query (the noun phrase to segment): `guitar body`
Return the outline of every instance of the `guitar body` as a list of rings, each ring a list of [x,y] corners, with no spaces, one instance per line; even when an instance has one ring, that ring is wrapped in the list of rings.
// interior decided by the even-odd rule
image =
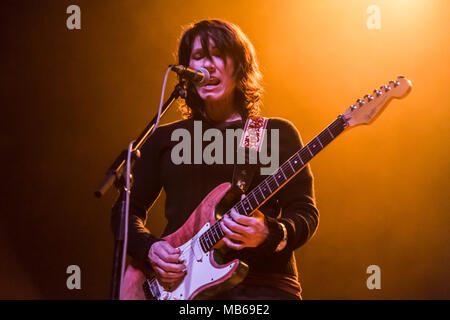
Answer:
[[[147,279],[143,272],[131,265],[127,267],[121,289],[121,299],[126,300],[133,299],[180,300],[202,299],[237,285],[245,278],[249,267],[238,259],[222,264],[222,258],[217,246],[206,252],[202,249],[198,240],[200,236],[210,228],[216,221],[216,207],[230,188],[230,183],[227,182],[219,185],[208,194],[198,206],[179,230],[163,238],[173,247],[180,249],[182,253],[180,257],[186,266],[187,271],[186,275],[176,288],[166,289],[154,278]]]

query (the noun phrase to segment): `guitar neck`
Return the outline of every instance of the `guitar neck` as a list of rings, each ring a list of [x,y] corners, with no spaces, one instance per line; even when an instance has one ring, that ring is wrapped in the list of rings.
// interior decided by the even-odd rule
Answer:
[[[339,116],[336,120],[327,127],[313,139],[281,165],[276,172],[265,179],[233,207],[238,213],[247,216],[249,215],[271,197],[306,166],[311,159],[323,149],[340,134],[344,131],[346,124],[343,117]],[[210,250],[216,243],[222,239],[225,235],[217,221],[210,229],[201,236],[200,243],[205,251]]]

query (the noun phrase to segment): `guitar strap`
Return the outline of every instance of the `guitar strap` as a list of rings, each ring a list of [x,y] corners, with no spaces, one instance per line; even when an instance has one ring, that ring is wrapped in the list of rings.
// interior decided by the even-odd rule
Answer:
[[[245,148],[245,163],[241,164],[236,161],[234,166],[232,182],[232,186],[236,187],[244,193],[247,191],[251,183],[255,173],[258,167],[256,163],[252,164],[249,159],[250,157],[250,152],[253,152],[256,156],[256,152],[260,152],[263,142],[265,130],[268,120],[268,118],[257,116],[259,117],[248,117],[245,124],[239,147],[241,148]]]

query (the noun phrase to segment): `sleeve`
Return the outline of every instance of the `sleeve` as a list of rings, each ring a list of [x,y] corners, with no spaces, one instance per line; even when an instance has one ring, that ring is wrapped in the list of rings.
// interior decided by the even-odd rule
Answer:
[[[268,254],[273,254],[276,248],[283,237],[283,231],[279,223],[280,222],[285,225],[287,232],[287,246],[279,253],[283,253],[297,249],[308,241],[313,235],[317,228],[319,220],[319,213],[315,203],[313,176],[309,165],[307,165],[282,188],[274,196],[281,210],[281,217],[275,218],[265,215],[266,222],[269,229],[269,234],[267,240],[257,249]],[[280,166],[295,153],[301,149],[303,145],[301,138],[297,130],[292,123],[283,119],[271,119],[275,123],[270,127],[279,129],[279,161]]]
[[[149,267],[148,252],[152,244],[160,240],[149,232],[149,230],[145,227],[148,211],[161,192],[162,185],[159,173],[160,171],[160,158],[162,137],[160,128],[157,128],[155,132],[148,139],[141,148],[141,157],[135,161],[132,173],[133,177],[133,183],[131,189],[129,215],[128,238],[128,253],[132,258]],[[113,232],[117,232],[120,221],[120,210],[123,202],[119,199],[112,208],[111,224]]]

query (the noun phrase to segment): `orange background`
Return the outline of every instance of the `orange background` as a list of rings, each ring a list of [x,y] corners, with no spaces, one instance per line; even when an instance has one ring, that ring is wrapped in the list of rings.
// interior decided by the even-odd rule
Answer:
[[[295,124],[306,143],[358,99],[401,74],[412,80],[413,89],[406,99],[393,101],[373,124],[348,130],[311,161],[320,216],[319,232],[296,253],[304,299],[450,299],[449,164],[449,121],[448,79],[450,75],[450,1],[441,0],[408,0],[226,1],[43,1],[38,4],[3,3],[0,19],[7,24],[3,55],[2,106],[4,110],[2,144],[6,159],[0,246],[3,255],[0,276],[0,298],[108,299],[113,247],[109,218],[114,192],[100,200],[93,198],[93,192],[111,162],[142,130],[157,112],[164,73],[168,64],[175,62],[174,57],[182,27],[196,19],[221,18],[238,24],[254,44],[263,73],[265,89],[263,115],[287,118]],[[67,290],[66,285],[66,267],[73,264],[80,265],[82,290]],[[158,235],[164,225],[162,196],[152,210],[148,227]],[[75,3],[81,7],[81,30],[68,31],[66,7]],[[381,290],[368,290],[366,268],[373,264],[381,267]],[[366,25],[368,5],[379,5],[381,12],[381,30],[369,30]],[[164,123],[180,118],[175,106],[164,116]],[[167,94],[176,82],[171,74]]]

